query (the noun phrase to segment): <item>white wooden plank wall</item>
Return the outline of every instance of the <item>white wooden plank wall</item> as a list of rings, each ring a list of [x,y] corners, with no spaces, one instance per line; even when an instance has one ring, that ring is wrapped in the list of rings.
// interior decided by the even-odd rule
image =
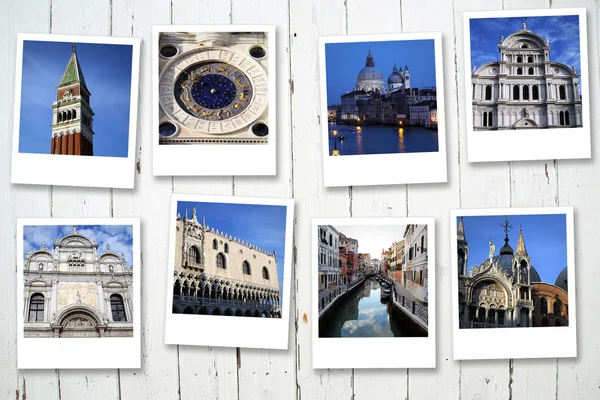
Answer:
[[[596,251],[600,216],[593,198],[600,193],[599,160],[471,164],[466,163],[462,12],[469,10],[587,7],[591,91],[592,133],[599,127],[598,5],[594,0],[249,0],[2,0],[0,58],[4,64],[0,78],[0,129],[4,132],[0,144],[0,243],[0,305],[0,399],[42,400],[93,399],[410,399],[600,399],[600,319],[596,317],[600,299],[596,296],[600,270]],[[163,345],[167,255],[168,207],[172,192],[247,196],[296,197],[295,245],[297,257],[294,269],[289,351],[279,351]],[[134,191],[10,185],[10,164],[16,32],[127,36],[142,37],[138,147],[139,170]],[[449,208],[545,206],[575,205],[579,357],[575,360],[565,359],[464,362],[452,362]],[[318,35],[407,32],[442,31],[443,43],[449,183],[445,184],[325,189],[322,185],[317,44]],[[151,173],[151,40],[152,24],[277,24],[278,177],[154,178]],[[68,370],[24,371],[16,370],[16,295],[16,217],[135,217],[142,218],[142,283],[143,368],[139,370],[73,371]],[[437,368],[433,370],[313,370],[311,366],[311,248],[310,219],[314,216],[326,217],[407,216],[435,216],[437,220]]]

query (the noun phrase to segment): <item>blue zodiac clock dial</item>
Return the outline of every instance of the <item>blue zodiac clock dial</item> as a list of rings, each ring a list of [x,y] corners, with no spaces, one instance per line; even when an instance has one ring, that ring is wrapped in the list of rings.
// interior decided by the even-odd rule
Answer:
[[[223,62],[208,62],[190,66],[181,72],[174,85],[175,99],[184,111],[197,118],[208,121],[222,121],[232,118],[241,113],[249,106],[253,93],[252,85],[248,77],[238,68]]]

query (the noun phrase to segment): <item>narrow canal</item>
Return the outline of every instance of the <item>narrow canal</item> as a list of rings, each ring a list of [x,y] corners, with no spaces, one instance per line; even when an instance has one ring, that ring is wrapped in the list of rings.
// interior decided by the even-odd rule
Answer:
[[[422,336],[416,333],[414,325],[409,319],[402,317],[399,312],[391,311],[391,304],[380,301],[381,285],[372,277],[367,279],[359,287],[354,289],[344,297],[339,299],[319,320],[319,337],[393,337]]]
[[[422,152],[435,152],[439,150],[437,130],[432,130],[416,126],[407,126],[403,127],[387,125],[368,125],[359,127],[348,125],[329,124],[329,145],[330,155],[355,155]],[[338,140],[343,136],[343,141]]]

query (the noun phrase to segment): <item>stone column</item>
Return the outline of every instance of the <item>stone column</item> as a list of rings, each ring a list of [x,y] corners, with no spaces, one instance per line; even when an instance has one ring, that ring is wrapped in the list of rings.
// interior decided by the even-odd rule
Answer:
[[[533,311],[530,307],[528,315],[528,326],[530,327],[534,326],[532,324],[532,311]]]
[[[57,291],[58,281],[57,279],[53,279],[52,283],[52,287],[51,290],[52,294],[51,309],[52,313],[57,312],[57,299],[58,295]]]
[[[477,307],[475,313],[475,320],[478,321],[479,319],[479,307]]]
[[[28,319],[29,301],[29,297],[28,293],[25,293],[24,298],[24,311],[23,309],[24,316],[24,321],[27,321]]]
[[[487,324],[488,320],[489,314],[489,309],[486,308],[485,311],[485,321]]]
[[[498,325],[498,310],[495,310],[494,317],[494,324],[497,325]]]
[[[99,279],[97,282],[97,293],[99,308],[99,309],[102,314],[105,310],[104,303],[103,301],[104,297],[102,285],[102,281]]]
[[[126,312],[126,320],[129,322],[133,321],[133,310],[131,300],[128,293],[124,293],[123,295],[125,314]]]

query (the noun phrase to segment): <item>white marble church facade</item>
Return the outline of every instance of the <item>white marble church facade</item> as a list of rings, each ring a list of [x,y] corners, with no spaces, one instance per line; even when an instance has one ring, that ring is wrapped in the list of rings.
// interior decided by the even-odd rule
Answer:
[[[499,61],[488,63],[478,68],[474,67],[471,75],[472,83],[472,106],[473,130],[582,127],[582,103],[579,84],[579,75],[575,68],[550,60],[550,42],[528,29],[524,21],[522,29],[505,38],[500,36],[498,47],[500,55]]]
[[[133,276],[132,267],[127,266],[125,256],[114,253],[107,244],[104,252],[99,254],[98,244],[78,232],[74,225],[72,232],[54,243],[52,252],[43,242],[38,250],[27,253],[24,262],[24,286],[23,290],[24,302],[24,337],[133,337]]]

